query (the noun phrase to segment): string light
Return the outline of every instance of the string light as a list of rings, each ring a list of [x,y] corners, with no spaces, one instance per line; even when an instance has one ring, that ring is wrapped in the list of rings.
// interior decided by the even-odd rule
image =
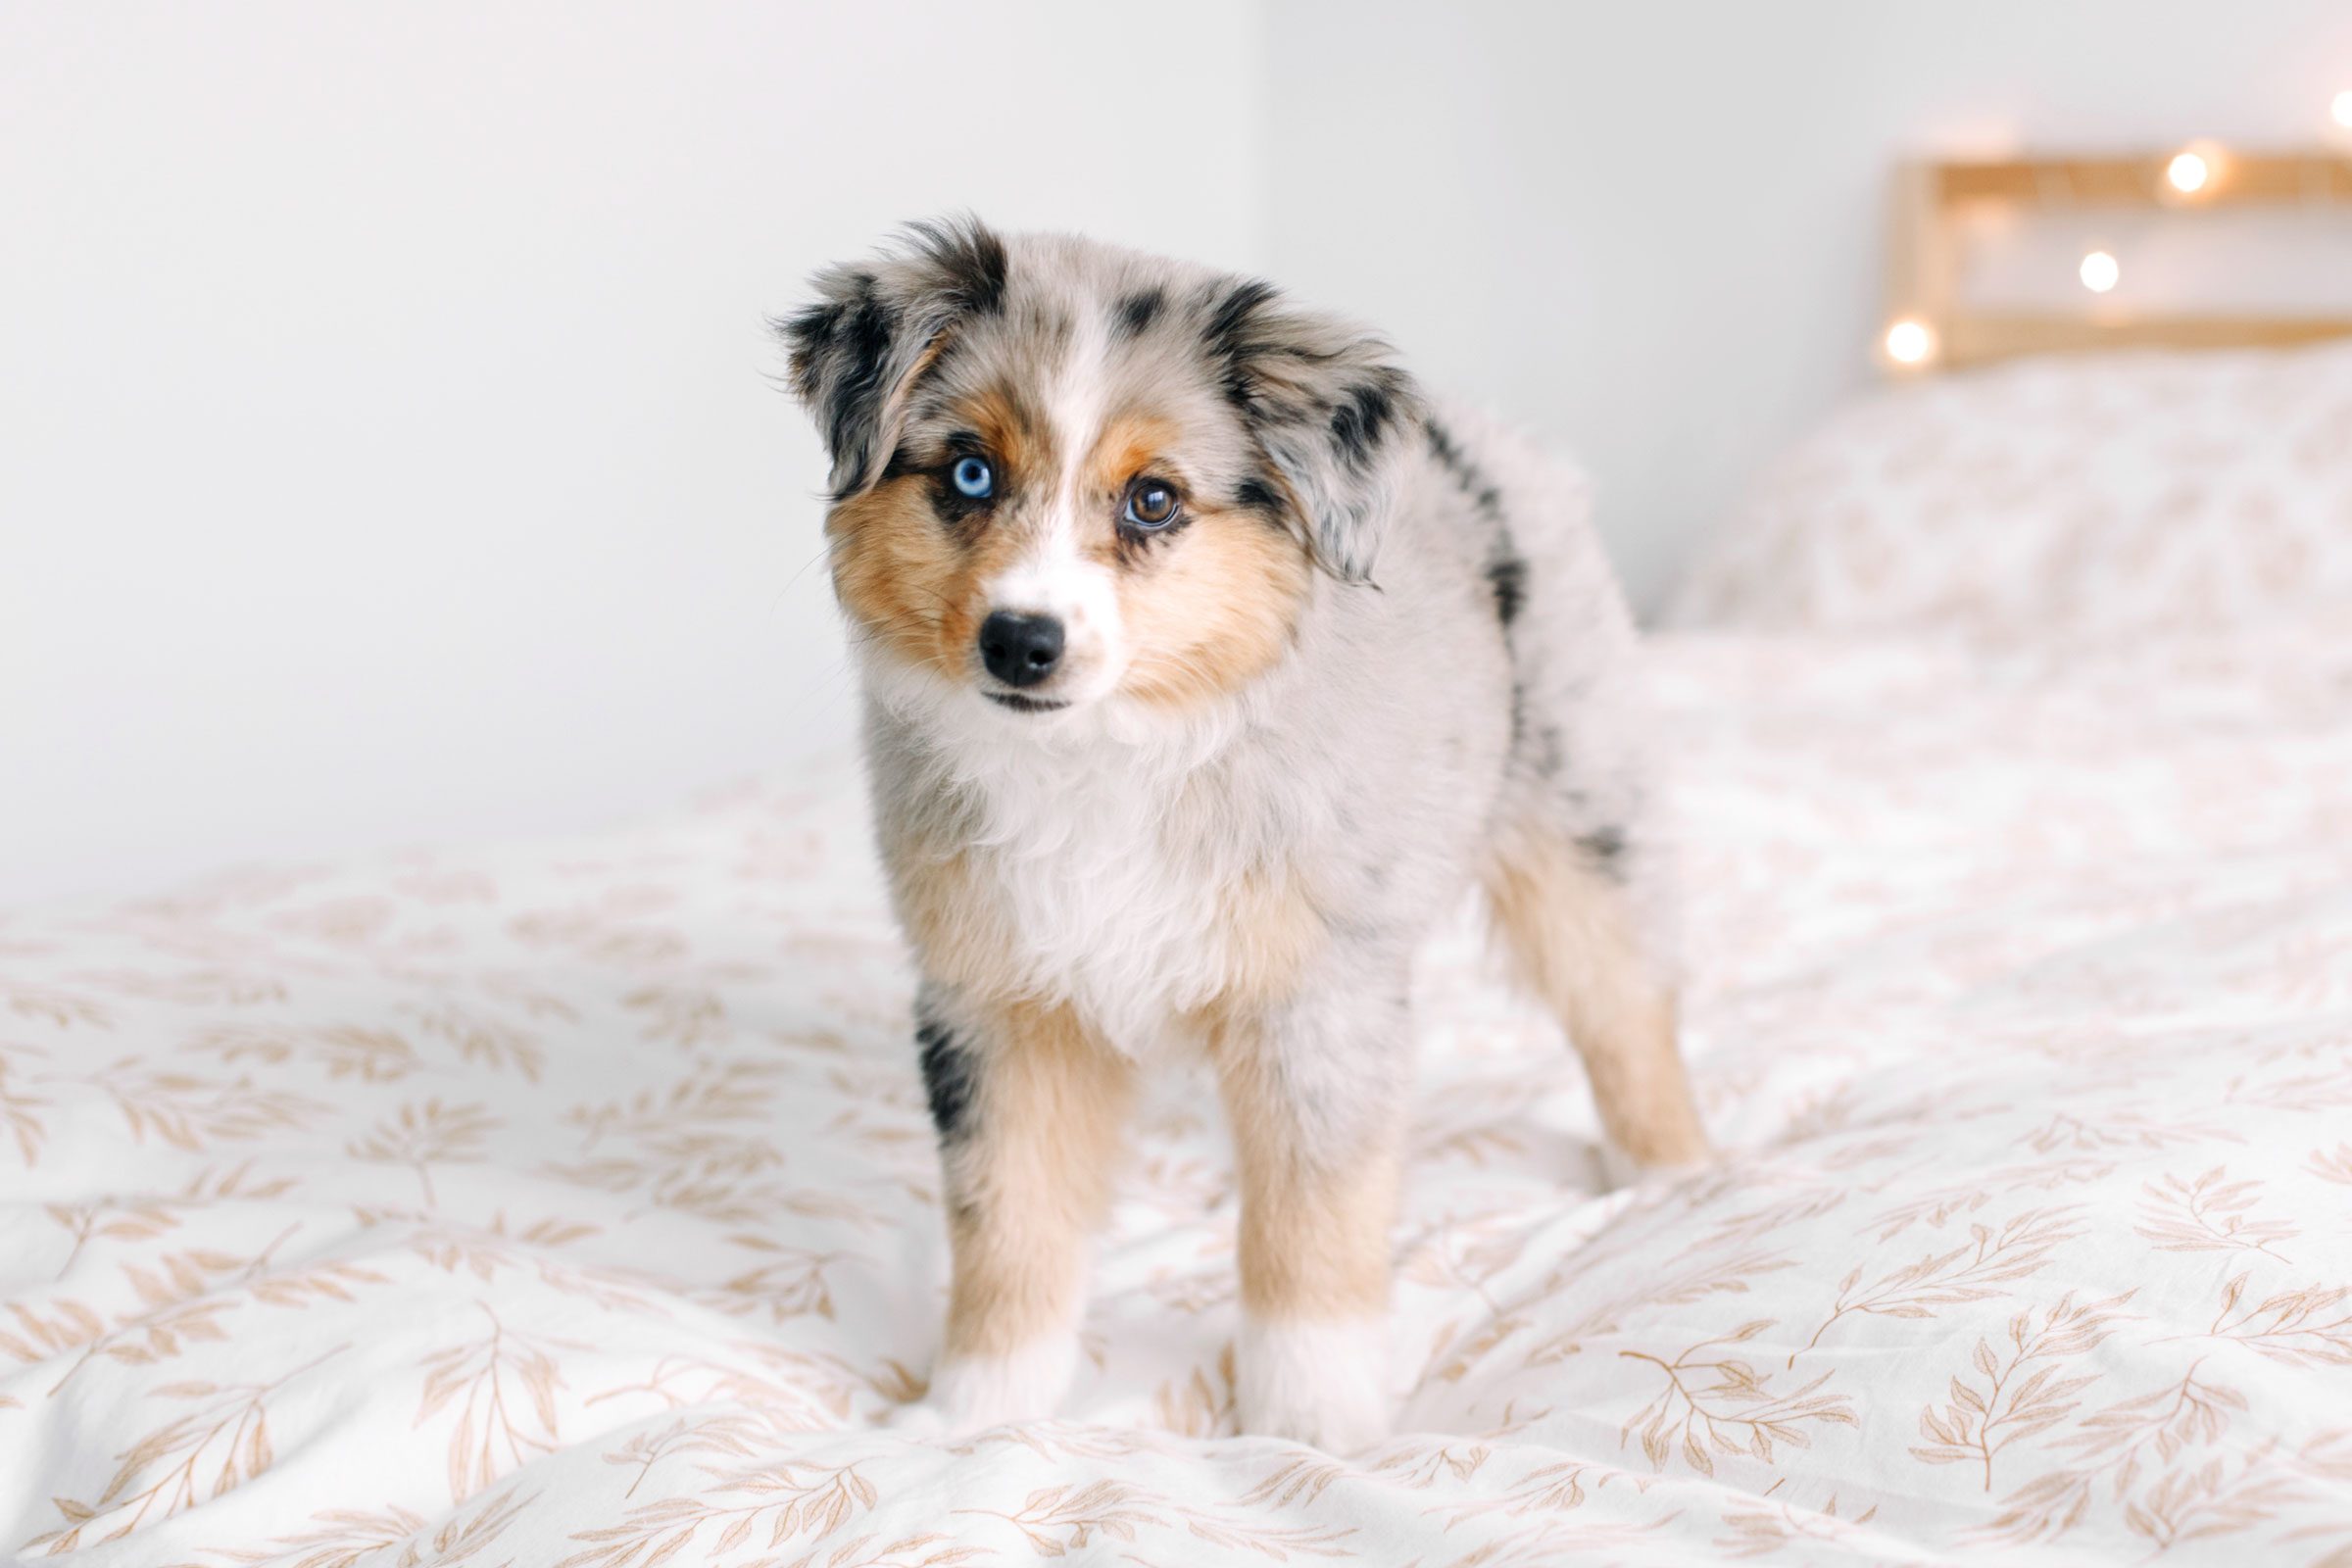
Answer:
[[[2120,280],[2120,264],[2111,253],[2099,249],[2084,256],[2079,270],[2081,280],[2085,288],[2096,294],[2105,294],[2114,289]]]
[[[1891,323],[1886,331],[1883,341],[1885,351],[1889,359],[1900,365],[1915,366],[1925,364],[1933,358],[1936,349],[1936,339],[1934,329],[1925,322],[1915,318],[1906,318]]]
[[[2332,102],[2331,115],[2337,124],[2352,130],[2352,89],[2337,93]]]
[[[2173,159],[2167,169],[2167,180],[2175,190],[2184,195],[2194,194],[2206,186],[2211,176],[2211,170],[2206,158],[2194,152],[2182,152]]]

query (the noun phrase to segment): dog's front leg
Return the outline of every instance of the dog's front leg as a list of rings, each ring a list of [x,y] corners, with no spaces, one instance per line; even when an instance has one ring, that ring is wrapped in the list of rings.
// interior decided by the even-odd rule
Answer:
[[[1389,1231],[1396,1200],[1404,1094],[1410,1073],[1410,1030],[1403,974],[1370,985],[1325,985],[1270,1009],[1233,1020],[1213,1038],[1213,1051],[1236,1150],[1242,1200],[1238,1257],[1244,1321],[1237,1355],[1237,1407],[1243,1430],[1300,1441],[1339,1454],[1359,1450],[1387,1434],[1389,1419],[1387,1318],[1390,1288]]]
[[[1053,1414],[1073,1374],[1084,1298],[1087,1238],[1105,1205],[1115,1144],[1131,1096],[1132,1066],[1064,1005],[987,1002],[928,987],[918,1004],[918,1047],[942,1157],[953,1277],[945,1343],[925,1402],[909,1412],[904,1424],[959,1433]]]

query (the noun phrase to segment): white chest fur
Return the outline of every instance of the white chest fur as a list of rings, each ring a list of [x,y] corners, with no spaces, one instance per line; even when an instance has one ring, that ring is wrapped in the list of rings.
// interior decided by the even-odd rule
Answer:
[[[1064,744],[996,746],[972,758],[961,779],[978,818],[966,853],[973,893],[995,899],[1004,914],[1020,989],[1073,1002],[1126,1053],[1140,1055],[1166,1042],[1188,1013],[1262,984],[1269,969],[1295,956],[1305,898],[1292,847],[1298,807],[1210,738],[1131,744],[1094,736]]]

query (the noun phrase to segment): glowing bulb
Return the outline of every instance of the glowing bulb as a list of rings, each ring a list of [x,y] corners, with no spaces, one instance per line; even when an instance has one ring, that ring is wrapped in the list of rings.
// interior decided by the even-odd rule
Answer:
[[[1887,357],[1900,365],[1922,365],[1934,357],[1936,346],[1936,333],[1928,324],[1915,318],[1903,318],[1892,323],[1884,335],[1884,347]]]
[[[2120,264],[2113,255],[2102,250],[2091,252],[2082,259],[2080,269],[2080,275],[2082,285],[2093,293],[2104,294],[2114,289],[2120,280]]]
[[[2211,176],[2211,171],[2206,158],[2192,152],[2182,152],[2172,160],[2167,171],[2167,179],[2174,189],[2183,194],[2193,194],[2206,186]]]
[[[2352,128],[2352,89],[2337,93],[2332,102],[2331,115],[2337,124],[2347,128]]]

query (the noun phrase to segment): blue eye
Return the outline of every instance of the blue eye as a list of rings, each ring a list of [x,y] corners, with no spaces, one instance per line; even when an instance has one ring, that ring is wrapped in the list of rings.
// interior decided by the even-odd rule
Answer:
[[[952,481],[958,492],[969,498],[984,499],[993,493],[993,469],[986,460],[976,457],[966,456],[956,461],[951,471]]]

